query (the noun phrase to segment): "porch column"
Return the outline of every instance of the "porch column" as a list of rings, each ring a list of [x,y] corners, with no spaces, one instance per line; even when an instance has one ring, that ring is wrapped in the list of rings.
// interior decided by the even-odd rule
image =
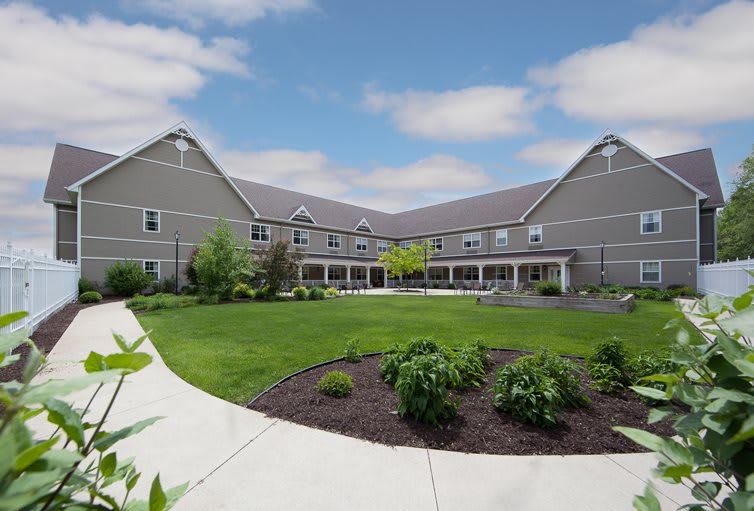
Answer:
[[[298,280],[300,284],[303,280],[303,264],[299,265],[298,266]]]
[[[514,271],[513,276],[513,283],[514,289],[517,289],[519,284],[519,269],[520,263],[513,263],[513,267]]]
[[[328,272],[329,266],[328,264],[324,264],[324,283],[327,284],[328,284]]]
[[[350,265],[346,265],[347,274],[347,278],[346,280],[347,282],[351,282],[351,267]]]
[[[480,285],[483,284],[483,270],[485,266],[486,265],[478,265],[479,275],[479,281]]]
[[[566,269],[566,264],[564,263],[560,263],[561,275],[561,290],[565,293],[567,288]]]
[[[449,282],[452,283],[453,281],[454,266],[449,266]]]

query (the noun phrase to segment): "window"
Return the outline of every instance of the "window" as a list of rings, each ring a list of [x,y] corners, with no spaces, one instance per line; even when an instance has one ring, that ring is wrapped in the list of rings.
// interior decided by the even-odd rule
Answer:
[[[377,252],[380,253],[386,253],[388,250],[388,245],[387,241],[383,240],[378,240],[377,243]]]
[[[542,225],[536,226],[529,226],[529,244],[537,244],[542,243]]]
[[[341,236],[336,234],[327,234],[327,247],[333,249],[340,249],[341,247]]]
[[[408,249],[412,244],[412,242],[410,241],[401,241],[400,244],[400,248],[406,250],[404,249]]]
[[[354,267],[352,270],[352,276],[353,280],[367,280],[366,268],[360,267]]]
[[[468,234],[463,234],[463,249],[478,248],[481,246],[481,233],[472,233]]]
[[[343,268],[339,267],[329,267],[328,270],[328,281],[337,280],[342,280],[342,272]]]
[[[309,244],[309,231],[307,230],[293,229],[293,245],[308,246]]]
[[[436,281],[443,280],[443,268],[432,268],[432,267],[428,269],[428,279],[432,281]]]
[[[359,251],[367,251],[368,249],[368,240],[365,238],[358,238],[357,236],[356,241],[356,250]]]
[[[661,283],[661,263],[658,261],[651,261],[649,262],[641,262],[641,274],[640,283]]]
[[[475,281],[479,279],[479,268],[475,266],[470,266],[468,267],[464,267],[463,275],[463,279],[467,281]]]
[[[498,280],[508,280],[507,275],[507,266],[497,266],[496,269],[496,275],[495,279]]]
[[[160,214],[159,211],[148,210],[144,210],[143,215],[143,223],[144,221],[143,230],[146,232],[160,232],[159,221]]]
[[[527,268],[529,268],[529,281],[541,281],[541,275],[542,269],[541,265],[531,265]]]
[[[428,240],[430,247],[437,251],[442,251],[443,249],[443,240],[442,236],[437,238],[431,238]]]
[[[310,277],[310,267],[308,266],[303,266],[301,272],[301,279],[304,280],[311,280]]]
[[[497,230],[496,233],[496,246],[507,246],[508,242],[508,233],[507,229],[503,229],[501,230]]]
[[[270,242],[270,225],[251,224],[251,240],[261,242]]]
[[[159,265],[159,261],[143,261],[143,268],[145,273],[151,276],[154,282],[159,282],[160,278]]]
[[[641,234],[652,234],[661,232],[661,212],[656,211],[654,212],[647,212],[641,214]]]

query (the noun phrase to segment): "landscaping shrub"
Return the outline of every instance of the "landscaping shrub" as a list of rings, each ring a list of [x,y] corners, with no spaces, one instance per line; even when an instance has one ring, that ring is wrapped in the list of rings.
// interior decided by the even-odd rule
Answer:
[[[401,417],[409,414],[419,421],[438,425],[440,420],[451,418],[457,413],[457,403],[448,399],[448,389],[460,385],[460,376],[456,368],[444,356],[437,354],[414,356],[400,366],[395,388],[399,399],[398,412]]]
[[[331,298],[335,297],[338,295],[338,291],[336,288],[332,287],[327,287],[329,288],[325,289],[325,293],[326,297]]]
[[[279,293],[283,287],[292,282],[297,282],[299,277],[299,273],[304,257],[304,253],[297,248],[296,250],[289,250],[289,242],[285,240],[279,240],[265,246],[267,247],[256,251],[256,261],[261,271],[264,275],[265,285],[270,288],[271,294],[275,295]]]
[[[626,294],[627,292],[626,288],[620,285],[613,284],[605,287],[602,292],[605,292],[611,294]]]
[[[682,286],[676,287],[671,289],[669,285],[668,289],[674,297],[696,297],[696,291],[692,287],[688,286]]]
[[[450,282],[449,284],[448,282],[447,288],[450,289],[456,289],[456,285],[454,283]]]
[[[596,293],[600,293],[602,288],[600,286],[593,284],[587,284],[583,286],[582,285],[581,291],[585,291],[588,293],[592,294]]]
[[[656,299],[660,301],[672,301],[675,296],[672,291],[668,291],[667,290],[663,291],[659,291]]]
[[[433,283],[432,281],[431,287],[434,289],[439,289],[440,287],[440,283],[436,281],[434,281]]]
[[[309,290],[308,290],[304,287],[296,287],[292,289],[292,294],[295,298],[295,299],[300,301],[304,301],[308,299]]]
[[[591,380],[592,380],[591,387],[599,392],[609,394],[617,391],[623,388],[626,380],[626,376],[613,366],[608,364],[598,363],[593,363],[588,365],[588,373]]]
[[[175,295],[171,293],[158,293],[149,296],[137,295],[130,299],[126,300],[126,307],[134,311],[149,311],[165,309],[173,309],[187,307],[200,303],[200,297],[187,295]]]
[[[88,291],[79,295],[78,301],[83,304],[96,303],[100,302],[102,299],[102,295],[95,291]]]
[[[78,281],[78,290],[80,295],[90,291],[95,291],[93,284],[85,277],[80,277]]]
[[[308,299],[311,300],[324,300],[325,298],[325,290],[322,289],[317,287],[318,288],[313,288],[309,290]]]
[[[667,385],[663,382],[659,381],[643,380],[645,378],[656,375],[666,374],[677,371],[678,367],[670,358],[670,353],[664,353],[660,354],[651,352],[645,350],[635,357],[631,358],[628,363],[628,370],[632,383],[636,385],[641,385],[657,389],[664,392]],[[641,396],[640,397],[649,404],[656,404],[657,401]]]
[[[586,360],[588,365],[597,364],[604,364],[609,365],[615,368],[628,379],[628,370],[629,354],[622,341],[618,337],[613,337],[609,339],[598,343],[594,348]]]
[[[187,263],[183,271],[185,275],[190,286],[195,287],[199,286],[198,278],[194,264],[198,248],[194,247],[191,253]]]
[[[130,297],[149,287],[152,282],[151,276],[145,273],[141,265],[129,260],[125,260],[116,262],[105,269],[105,286],[111,290],[115,295]]]
[[[493,388],[493,405],[497,408],[512,415],[516,419],[543,427],[549,427],[557,424],[557,414],[563,403],[557,383],[554,378],[550,377],[542,368],[535,365],[530,365],[513,363],[504,366],[497,371],[496,383]]]
[[[245,283],[238,283],[233,289],[232,294],[232,298],[237,299],[246,299],[255,297],[255,290],[249,285]]]
[[[199,293],[196,297],[196,303],[204,305],[217,305],[220,301],[220,296],[216,294]]]
[[[344,354],[344,358],[347,362],[356,363],[361,362],[362,358],[358,351],[358,346],[359,342],[357,338],[352,338],[347,341],[345,347]]]
[[[544,296],[557,296],[562,293],[562,289],[560,284],[556,282],[550,281],[542,281],[536,284],[535,289],[536,294]]]
[[[656,289],[652,288],[634,288],[629,291],[634,294],[636,298],[646,300],[657,300],[660,292]]]
[[[545,374],[553,379],[556,383],[561,397],[565,405],[573,407],[584,407],[590,404],[591,400],[586,395],[583,391],[579,376],[581,372],[580,366],[568,359],[552,353],[545,348],[535,355],[524,356],[518,359],[515,364],[524,368],[529,368],[534,367],[543,370]]]
[[[612,293],[602,293],[598,295],[599,300],[600,299],[609,300],[617,300],[621,299],[621,295],[620,294]]]
[[[341,371],[328,371],[317,383],[316,387],[319,392],[326,395],[339,398],[347,396],[351,391],[353,387],[353,383],[351,377],[347,374]]]
[[[174,275],[169,276],[171,277],[163,278],[161,281],[152,283],[152,289],[154,293],[175,293],[176,287],[176,279]]]

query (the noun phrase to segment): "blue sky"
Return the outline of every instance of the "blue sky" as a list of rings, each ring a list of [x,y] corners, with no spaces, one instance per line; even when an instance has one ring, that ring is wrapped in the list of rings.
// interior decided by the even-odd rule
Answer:
[[[655,157],[712,146],[723,183],[731,181],[738,163],[750,153],[754,135],[754,6],[751,2],[637,0],[633,2],[527,2],[364,2],[313,0],[124,0],[117,2],[40,2],[0,3],[0,46],[9,49],[0,59],[0,93],[0,158],[7,163],[2,171],[0,240],[49,251],[50,211],[39,200],[56,140],[115,153],[126,151],[178,121],[187,120],[231,175],[394,211],[558,176],[606,127],[615,130]]]

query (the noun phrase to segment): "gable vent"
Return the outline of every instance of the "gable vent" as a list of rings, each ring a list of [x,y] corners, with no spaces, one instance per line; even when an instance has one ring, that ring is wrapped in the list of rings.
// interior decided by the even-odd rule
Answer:
[[[364,232],[373,233],[373,231],[365,218],[363,218],[359,223],[357,226],[355,230],[357,231]]]
[[[316,223],[303,204],[289,219],[289,220],[306,223],[315,224]]]

